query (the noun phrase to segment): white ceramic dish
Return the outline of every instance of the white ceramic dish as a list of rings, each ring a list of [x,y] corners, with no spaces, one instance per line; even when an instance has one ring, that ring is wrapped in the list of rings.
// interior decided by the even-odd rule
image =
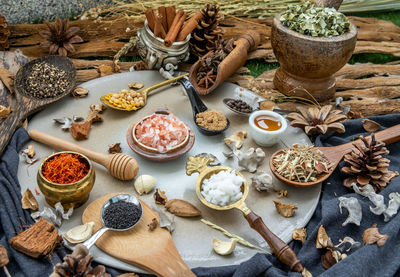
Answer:
[[[139,71],[112,75],[93,80],[81,85],[89,90],[89,97],[77,99],[67,97],[34,116],[29,124],[29,128],[36,129],[106,154],[109,144],[120,142],[123,152],[136,158],[140,168],[138,175],[147,174],[154,176],[157,180],[157,186],[165,191],[169,198],[178,198],[187,200],[200,209],[204,218],[213,222],[257,245],[269,249],[266,243],[259,234],[252,230],[238,211],[216,211],[204,206],[196,196],[195,189],[196,174],[186,177],[185,164],[188,156],[206,152],[214,154],[225,165],[237,168],[236,161],[226,160],[222,152],[226,150],[223,140],[224,136],[229,136],[237,131],[248,131],[248,119],[226,109],[221,101],[239,87],[229,83],[222,84],[217,90],[202,99],[210,109],[225,109],[224,114],[231,120],[231,127],[225,134],[211,137],[202,135],[195,126],[189,100],[180,86],[170,86],[154,91],[146,106],[136,112],[129,113],[108,109],[102,114],[104,121],[93,126],[88,140],[76,142],[68,132],[62,131],[60,127],[53,122],[53,118],[76,115],[86,117],[89,111],[89,105],[99,103],[99,97],[110,91],[125,89],[129,83],[139,80],[147,86],[163,81],[157,71]],[[125,139],[126,131],[129,126],[158,108],[169,108],[179,119],[188,124],[195,133],[196,141],[192,149],[182,157],[166,163],[157,163],[142,158],[131,151]],[[211,267],[238,264],[252,257],[258,251],[239,245],[230,256],[220,256],[214,253],[211,242],[214,237],[227,240],[223,234],[203,224],[199,220],[175,217],[176,228],[172,236],[179,252],[189,267]],[[305,189],[300,189],[284,185],[273,178],[280,189],[288,190],[288,197],[280,200],[285,203],[297,203],[298,209],[293,218],[283,218],[276,212],[273,201],[277,199],[275,193],[259,193],[250,185],[247,201],[250,208],[262,217],[267,226],[285,242],[290,242],[292,231],[296,228],[304,227],[310,219],[317,205],[321,189],[320,185]],[[124,192],[137,195],[132,181],[120,181],[112,177],[103,167],[93,163],[96,174],[96,181],[90,195],[89,201],[75,211],[71,219],[63,224],[60,230],[61,234],[81,223],[81,216],[84,210],[91,201],[112,192]],[[36,187],[36,174],[42,160],[56,150],[38,143],[30,141],[34,146],[40,161],[28,167],[21,158],[18,174],[22,192],[29,187],[33,192]],[[265,148],[266,160],[258,169],[269,172],[268,159],[271,154],[281,148],[290,146],[294,143],[311,144],[308,138],[300,129],[289,127],[284,138],[276,145],[270,148]],[[96,261],[105,265],[129,271],[144,272],[145,271],[107,255],[96,247],[92,247],[90,251]],[[154,201],[152,194],[139,196],[141,200],[153,207]],[[42,194],[37,197],[40,209],[47,205]],[[249,137],[242,148],[257,147]],[[242,171],[249,183],[251,174]]]

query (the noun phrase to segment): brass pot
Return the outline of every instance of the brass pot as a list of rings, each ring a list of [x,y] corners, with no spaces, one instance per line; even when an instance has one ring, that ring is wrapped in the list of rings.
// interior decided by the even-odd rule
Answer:
[[[37,181],[39,188],[45,197],[46,202],[53,207],[57,202],[61,202],[62,206],[66,209],[72,208],[77,208],[83,204],[88,200],[90,192],[91,191],[95,181],[95,172],[92,164],[89,159],[85,156],[79,153],[70,151],[64,151],[55,153],[46,158],[42,163],[38,171],[37,176]],[[48,180],[43,176],[42,171],[43,166],[45,162],[53,157],[63,153],[77,154],[81,157],[86,160],[89,165],[89,173],[80,180],[76,182],[68,184],[60,184],[52,182]]]

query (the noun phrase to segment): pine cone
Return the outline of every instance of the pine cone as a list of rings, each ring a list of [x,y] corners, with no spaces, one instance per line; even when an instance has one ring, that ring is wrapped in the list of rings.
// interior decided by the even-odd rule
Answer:
[[[8,28],[8,24],[6,21],[5,17],[1,14],[0,15],[0,52],[9,48],[8,41],[8,37],[9,37],[11,33],[9,29]]]
[[[222,16],[218,14],[219,10],[219,6],[210,4],[206,4],[205,8],[201,10],[203,15],[203,19],[199,21],[197,26],[194,30],[191,35],[192,35],[190,42],[190,49],[191,53],[199,57],[201,57],[210,51],[215,49],[215,42],[221,40],[222,36],[222,30],[219,26],[219,22]]]
[[[371,184],[377,192],[381,191],[389,183],[391,179],[397,176],[399,172],[395,172],[388,170],[390,159],[385,158],[381,156],[389,154],[389,152],[386,148],[384,143],[376,140],[373,132],[369,141],[364,137],[360,137],[362,144],[356,143],[352,144],[356,147],[351,153],[344,155],[344,161],[349,165],[341,168],[341,171],[352,176],[344,180],[343,185],[350,188],[354,182],[359,186],[364,186],[367,184]]]
[[[56,264],[54,268],[54,272],[49,277],[111,277],[111,275],[107,273],[104,266],[100,265],[92,269],[91,264],[93,257],[88,255],[88,251],[86,247],[80,244],[75,247],[75,249],[71,255],[66,255],[64,258],[64,262]]]
[[[68,52],[74,52],[75,49],[72,43],[76,43],[83,42],[82,38],[75,34],[80,30],[79,27],[69,27],[69,19],[62,20],[58,17],[54,23],[50,23],[46,21],[43,23],[48,27],[48,31],[43,31],[39,34],[46,39],[40,45],[49,49],[49,54],[56,54],[64,56],[67,56]]]

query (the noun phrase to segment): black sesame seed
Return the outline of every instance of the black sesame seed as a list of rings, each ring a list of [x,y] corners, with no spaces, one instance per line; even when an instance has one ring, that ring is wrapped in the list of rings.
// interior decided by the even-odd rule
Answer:
[[[132,203],[124,201],[117,201],[119,202],[112,203],[106,207],[103,213],[103,218],[105,226],[110,228],[117,229],[126,229],[132,226],[139,221],[141,214],[141,208],[138,206]]]

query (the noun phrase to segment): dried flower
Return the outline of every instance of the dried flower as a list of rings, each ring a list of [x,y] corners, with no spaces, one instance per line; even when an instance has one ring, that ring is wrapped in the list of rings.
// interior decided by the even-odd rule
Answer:
[[[34,211],[36,211],[38,208],[38,203],[36,199],[32,193],[29,189],[26,189],[26,191],[24,193],[21,201],[22,209],[30,209]]]
[[[165,205],[168,199],[167,198],[165,194],[165,191],[161,191],[158,187],[157,189],[153,196],[154,199],[156,204],[163,205]]]
[[[330,238],[327,234],[323,225],[321,225],[318,230],[316,241],[316,248],[320,249],[329,248],[333,248],[333,244]]]
[[[295,204],[285,204],[274,200],[275,205],[277,212],[281,215],[285,217],[291,217],[294,215],[296,208],[297,210],[297,205]]]
[[[310,135],[314,135],[323,134],[336,131],[340,133],[345,133],[345,127],[341,122],[348,118],[346,117],[341,110],[332,110],[332,105],[326,105],[320,109],[314,106],[309,108],[301,107],[296,107],[300,113],[294,112],[289,114],[286,118],[291,121],[291,126],[300,128],[304,130],[306,134]]]
[[[120,148],[120,143],[115,143],[108,146],[109,147],[108,152],[112,154],[119,153],[123,152],[122,151],[121,146]]]
[[[67,56],[68,52],[75,52],[75,47],[71,44],[76,43],[83,42],[82,38],[75,34],[80,30],[79,27],[69,27],[69,19],[62,20],[58,17],[54,23],[50,23],[46,21],[44,23],[48,28],[48,30],[40,32],[40,35],[45,38],[45,41],[41,43],[41,46],[49,48],[49,54],[57,54],[63,56]]]
[[[8,117],[12,110],[11,111],[11,106],[6,107],[2,105],[0,105],[0,119],[6,119]]]
[[[365,230],[362,236],[364,244],[372,244],[377,243],[378,246],[383,246],[386,242],[389,237],[388,235],[384,235],[380,234],[378,229],[377,226],[376,228],[377,224],[373,224],[372,227],[369,228]]]

